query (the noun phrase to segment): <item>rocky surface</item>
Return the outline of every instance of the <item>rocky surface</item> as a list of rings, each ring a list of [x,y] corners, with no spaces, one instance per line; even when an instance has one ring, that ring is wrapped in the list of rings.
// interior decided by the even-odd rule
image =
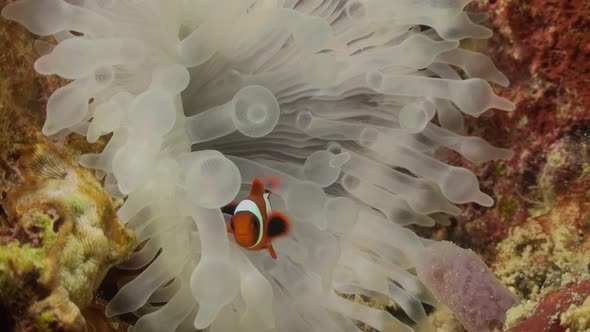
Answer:
[[[453,153],[446,155],[453,163],[474,170],[480,179],[483,191],[493,196],[497,202],[492,208],[486,209],[475,205],[467,206],[459,217],[450,219],[450,226],[439,226],[433,231],[420,231],[435,238],[451,240],[466,248],[474,249],[493,267],[496,274],[521,300],[521,304],[509,312],[508,326],[513,327],[533,314],[545,297],[570,283],[584,278],[589,271],[590,251],[590,108],[590,3],[583,0],[479,0],[472,7],[489,13],[488,24],[496,33],[489,41],[469,41],[466,45],[471,48],[481,50],[490,56],[511,81],[510,88],[495,87],[495,91],[517,103],[517,110],[511,113],[497,112],[474,119],[466,119],[466,132],[480,136],[495,145],[513,149],[515,153],[513,160],[488,163],[477,168]],[[588,310],[582,303],[588,295],[581,294],[579,304],[569,309],[563,306],[553,315],[556,331],[589,331],[580,315]],[[443,321],[439,316],[432,316],[440,331],[463,331],[448,321]],[[536,319],[546,319],[548,310],[536,311]]]
[[[31,68],[37,56],[34,46],[35,37],[18,25],[0,19],[0,94],[0,325],[3,331],[105,331],[114,330],[114,324],[105,320],[94,294],[109,267],[127,257],[134,243],[134,236],[126,230],[116,217],[113,203],[90,172],[77,166],[74,156],[82,150],[100,149],[100,145],[92,146],[81,144],[74,140],[58,146],[46,139],[40,132],[44,117],[44,106],[49,95],[64,82],[54,77],[39,76]],[[6,3],[0,1],[0,8]]]

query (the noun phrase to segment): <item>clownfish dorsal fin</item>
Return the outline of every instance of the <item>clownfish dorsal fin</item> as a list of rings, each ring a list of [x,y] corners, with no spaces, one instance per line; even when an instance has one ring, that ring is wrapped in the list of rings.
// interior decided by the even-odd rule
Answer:
[[[268,217],[267,236],[272,239],[286,235],[290,229],[290,224],[286,216],[281,213],[276,211],[272,211]]]
[[[256,178],[255,178],[252,183],[252,185],[250,191],[250,195],[258,196],[262,196],[265,192],[265,190],[264,185],[260,179]]]

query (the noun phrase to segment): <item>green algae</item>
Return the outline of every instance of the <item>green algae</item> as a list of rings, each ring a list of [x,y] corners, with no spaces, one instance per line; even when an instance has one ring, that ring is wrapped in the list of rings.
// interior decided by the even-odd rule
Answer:
[[[44,259],[46,255],[43,249],[39,248],[33,248],[28,244],[21,246],[16,242],[11,242],[7,244],[0,246],[0,298],[10,285],[12,285],[19,280],[19,277],[36,269],[42,270],[45,268]]]
[[[493,174],[499,177],[502,177],[506,175],[507,174],[507,170],[505,164],[500,162],[496,162],[492,165],[493,169]]]
[[[45,311],[40,315],[39,315],[38,319],[35,324],[38,332],[49,332],[54,330],[53,326],[55,326],[57,322],[56,323],[56,318],[52,311]]]
[[[57,235],[53,230],[53,219],[49,216],[39,209],[33,209],[20,220],[18,226],[25,230],[39,230],[39,240],[41,240],[41,244],[27,243],[22,243],[16,240],[9,241],[0,245],[0,297],[3,303],[9,303],[17,299],[13,297],[17,293],[23,293],[22,289],[27,287],[26,282],[31,277],[38,277],[44,274],[47,267],[47,260],[48,250],[52,247],[57,240]]]
[[[39,277],[46,269],[46,253],[44,249],[31,247],[29,244],[21,245],[18,242],[14,241],[0,246],[0,302],[3,308],[8,309],[13,312],[19,312],[26,311],[30,304],[38,299],[43,294],[44,290],[38,287],[37,281]]]
[[[511,200],[505,199],[501,201],[500,200],[499,210],[500,216],[500,220],[505,221],[510,221],[515,212],[519,206],[519,202],[516,200]]]
[[[64,203],[69,206],[71,210],[74,214],[77,217],[82,216],[87,210],[91,205],[87,198],[77,194],[71,194],[64,198]]]
[[[37,227],[41,229],[40,237],[42,240],[42,246],[34,246],[28,243],[22,244],[15,240],[0,245],[0,280],[7,274],[13,273],[15,269],[22,271],[29,271],[35,268],[42,270],[45,266],[44,260],[47,255],[47,250],[52,247],[57,239],[57,235],[53,230],[53,219],[49,216],[38,209],[34,209],[28,213],[29,218],[24,218],[18,223],[22,227],[32,228],[27,223],[28,219],[33,221],[33,227]]]
[[[40,212],[36,215],[35,222],[38,226],[42,227],[43,231],[42,240],[43,238],[43,245],[42,247],[46,255],[46,251],[50,249],[57,240],[58,234],[53,230],[54,220],[49,216],[39,211]]]

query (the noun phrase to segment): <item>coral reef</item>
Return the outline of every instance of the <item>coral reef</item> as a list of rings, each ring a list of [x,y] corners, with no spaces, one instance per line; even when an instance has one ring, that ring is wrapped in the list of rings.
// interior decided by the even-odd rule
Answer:
[[[0,299],[7,327],[11,321],[18,330],[28,330],[33,327],[37,330],[52,331],[56,330],[77,331],[86,329],[86,323],[79,310],[92,303],[95,291],[109,267],[125,259],[131,251],[134,237],[117,219],[111,200],[91,173],[73,165],[70,159],[51,145],[43,144],[34,144],[22,148],[13,170],[21,181],[6,193],[6,197],[2,202],[2,208],[7,217],[0,233]]]
[[[560,326],[567,326],[566,332],[581,331],[586,331],[590,330],[590,296],[587,296],[585,301],[581,305],[571,304],[569,308],[563,312],[560,316]]]
[[[519,326],[517,323],[524,321],[515,331],[526,331],[531,330],[530,324],[543,324],[551,319],[554,326],[550,331],[566,331],[559,325],[558,314],[568,309],[570,299],[558,291],[563,288],[568,292],[566,284],[573,285],[572,281],[588,276],[590,260],[590,239],[587,235],[590,223],[587,209],[590,202],[587,189],[588,180],[584,177],[574,183],[565,194],[557,196],[555,204],[537,211],[538,216],[529,218],[520,226],[515,226],[510,232],[509,237],[498,245],[498,256],[495,265],[495,273],[521,298],[521,304],[508,312],[508,326]],[[579,293],[572,301],[580,305],[589,294],[581,287]],[[587,280],[582,285],[588,285]],[[549,310],[552,305],[556,306]]]
[[[513,156],[509,150],[494,147],[475,136],[461,136],[463,113],[477,117],[492,107],[512,111],[515,105],[495,95],[487,81],[505,85],[509,82],[485,56],[459,48],[461,39],[490,37],[491,31],[473,22],[480,17],[463,11],[466,1],[281,1],[167,2],[67,1],[55,0],[39,2],[20,0],[3,9],[3,16],[21,23],[36,34],[53,35],[58,44],[39,43],[41,56],[35,63],[36,71],[74,80],[55,91],[48,100],[44,133],[60,139],[72,132],[84,135],[90,143],[112,132],[112,137],[102,153],[81,155],[80,163],[95,169],[112,197],[128,197],[117,215],[137,233],[140,247],[119,269],[144,270],[124,285],[106,307],[109,316],[132,312],[139,317],[135,330],[190,329],[209,327],[212,331],[237,330],[358,330],[353,320],[381,331],[421,329],[430,330],[423,304],[438,304],[409,269],[433,253],[421,250],[431,244],[403,226],[411,224],[433,226],[432,213],[459,214],[456,204],[471,202],[491,206],[493,199],[480,191],[476,177],[464,168],[450,166],[436,159],[436,153],[449,148],[477,164]],[[276,243],[277,261],[259,253],[245,252],[228,240],[220,207],[248,190],[240,185],[267,176],[280,177],[282,186],[274,192],[272,206],[293,220],[292,234]],[[384,310],[359,304],[336,294],[388,297],[406,316],[404,323]]]
[[[589,6],[584,1],[540,1],[535,5],[518,1],[503,1],[491,6],[498,16],[496,24],[503,27],[502,33],[492,46],[498,48],[501,62],[508,67],[513,63],[512,75],[514,90],[503,91],[519,101],[519,111],[512,117],[496,116],[501,120],[497,125],[508,125],[512,121],[527,131],[514,131],[515,161],[504,181],[514,187],[504,191],[516,203],[519,211],[512,218],[499,221],[514,225],[507,239],[500,244],[496,269],[505,282],[521,296],[522,304],[509,313],[509,327],[536,313],[534,320],[546,321],[552,319],[555,331],[565,331],[567,326],[571,331],[584,330],[578,325],[559,324],[559,317],[536,310],[549,294],[580,275],[587,275],[589,261],[588,240],[590,216],[588,212],[590,181],[589,173],[590,117],[589,93],[583,86],[590,76],[590,66],[587,47],[590,31]],[[557,312],[562,312],[568,308],[562,306]],[[577,303],[585,299],[582,295]],[[509,260],[508,255],[516,256]]]
[[[63,159],[64,155],[41,134],[40,129],[44,120],[46,98],[65,81],[59,78],[42,76],[29,69],[38,54],[34,47],[34,36],[17,24],[2,19],[0,23],[0,42],[3,50],[0,59],[0,207],[0,325],[3,331],[17,330],[36,331],[80,330],[88,326],[90,330],[99,325],[83,311],[84,321],[78,316],[79,308],[73,304],[69,295],[60,284],[60,264],[56,261],[61,255],[58,251],[60,233],[68,228],[57,228],[64,223],[54,206],[44,206],[40,200],[38,206],[34,203],[28,208],[16,196],[38,193],[47,182],[38,179],[39,174],[30,175],[46,168],[21,169],[22,163],[36,153]],[[91,274],[84,280],[71,283],[67,286],[75,297],[85,293],[87,299],[111,263],[97,261],[101,269],[96,275]],[[99,184],[94,181],[85,174],[80,190],[89,185],[96,191]],[[71,188],[67,181],[55,183],[55,190]],[[82,172],[81,168],[73,167],[69,157],[64,160],[67,168]],[[105,221],[105,231],[112,227],[108,218]],[[124,258],[124,253],[113,252],[119,260]],[[12,198],[19,202],[7,202],[8,193]],[[73,145],[66,143],[66,147],[70,152]],[[81,146],[75,146],[75,150],[84,151]],[[106,202],[104,192],[101,204]],[[100,258],[104,254],[100,254],[93,258]],[[132,241],[128,237],[127,246]],[[113,240],[118,236],[116,231]],[[102,237],[94,237],[100,241]],[[40,280],[41,275],[46,279]]]
[[[523,225],[514,227],[507,238],[498,245],[498,255],[495,265],[495,271],[502,281],[512,289],[521,299],[538,301],[550,290],[554,287],[559,287],[568,275],[578,275],[590,272],[588,268],[590,261],[590,241],[587,235],[587,225],[577,224],[581,222],[587,222],[588,215],[581,202],[588,202],[587,194],[583,193],[584,198],[574,197],[565,197],[547,212],[537,217],[526,220]]]
[[[477,119],[467,117],[463,125],[456,121],[454,130],[462,127],[467,135],[478,135],[494,145],[513,148],[515,157],[508,161],[492,161],[477,166],[453,151],[439,149],[435,154],[450,164],[472,170],[481,180],[481,192],[492,194],[497,203],[487,210],[473,203],[462,208],[461,214],[453,216],[434,215],[434,219],[441,224],[427,230],[422,227],[412,227],[426,237],[451,240],[465,247],[475,249],[489,264],[494,263],[494,271],[501,279],[522,301],[521,305],[509,312],[508,327],[524,322],[534,311],[541,322],[549,316],[537,314],[544,306],[542,300],[588,270],[588,191],[590,187],[588,157],[590,118],[590,94],[586,87],[590,78],[589,51],[589,7],[584,1],[550,0],[509,0],[487,1],[481,0],[472,7],[490,14],[489,23],[497,34],[488,41],[463,40],[462,44],[465,48],[490,54],[511,80],[511,89],[495,87],[499,95],[518,102],[519,108],[515,113],[485,113]],[[0,125],[12,140],[22,138],[30,143],[42,139],[35,135],[43,120],[42,110],[50,93],[65,82],[53,76],[41,77],[28,69],[34,61],[31,38],[14,24],[3,21],[0,27],[11,38],[0,38],[5,44],[6,56],[0,57],[0,85]],[[10,233],[41,247],[27,253],[28,257],[36,257],[52,234],[47,227],[36,228],[35,221],[47,226],[55,216],[52,211],[32,210],[22,216],[17,226],[12,224]],[[295,165],[306,158],[303,153],[275,154],[282,142],[293,139],[289,130],[276,137],[271,134],[265,143],[273,154],[272,158],[260,152],[256,162],[267,158],[266,165],[284,170],[286,160]],[[131,263],[122,265],[103,288],[108,294],[123,279],[141,274],[155,255],[158,245],[152,242],[145,258],[138,252]],[[399,304],[389,298],[364,290],[365,294],[345,296],[378,309],[388,311],[408,325],[414,324]],[[584,311],[588,308],[577,301],[578,305],[560,309],[560,317],[553,317],[554,327],[564,331],[567,325],[572,332],[584,328]],[[76,134],[65,137],[65,146],[84,153],[99,153],[109,137],[99,139],[102,144],[90,145]],[[430,318],[439,331],[462,331],[450,312],[438,308]],[[200,143],[196,149],[214,148],[228,154],[236,154],[244,147],[236,144],[245,138],[234,134],[233,140],[214,144]],[[105,323],[102,313],[107,305],[99,300],[85,319],[95,321],[97,327]],[[232,95],[201,103],[197,112],[231,99]],[[12,153],[14,146],[5,138],[0,138],[2,154]],[[268,263],[249,256],[259,270],[266,271]],[[28,294],[44,291],[32,287],[35,283],[20,279],[28,288]],[[297,139],[299,150],[322,149],[322,142],[311,149]],[[232,72],[227,75],[229,82],[239,82],[243,77]],[[22,111],[34,114],[33,121],[13,121],[23,118]],[[336,183],[336,191],[326,190],[329,195],[346,195]],[[246,154],[263,149],[254,141]],[[33,259],[21,262],[23,268],[34,268]],[[336,111],[328,109],[331,100],[321,112],[322,117]],[[11,177],[1,185],[19,180],[9,171],[5,175]],[[111,193],[117,190],[117,183],[106,181]],[[191,75],[208,76],[210,72],[195,70]],[[156,309],[148,305],[145,312],[135,312],[140,316]],[[356,321],[365,330],[371,330],[370,324]],[[379,98],[366,102],[371,105],[385,102]],[[244,312],[240,305],[231,303],[233,309]],[[101,128],[110,127],[102,117]],[[51,321],[48,313],[40,323]],[[37,42],[38,46],[47,49],[48,44]],[[10,247],[3,248],[13,258]],[[293,166],[296,177],[302,173]],[[364,173],[360,178],[364,182],[368,177]],[[165,288],[172,293],[179,288]],[[20,79],[16,84],[6,81]],[[325,141],[336,139],[319,137]],[[194,96],[203,97],[201,91]],[[222,312],[232,318],[232,313]],[[12,65],[3,65],[8,60]]]
[[[546,332],[565,332],[565,330],[582,332],[585,329],[580,326],[587,324],[587,317],[579,316],[585,309],[575,307],[586,301],[584,299],[590,298],[590,279],[580,280],[580,281],[567,284],[563,288],[550,293],[537,305],[531,316],[522,322],[506,330],[508,332],[527,332],[531,331]]]
[[[522,223],[539,209],[551,208],[557,194],[566,194],[571,189],[579,190],[586,185],[581,183],[588,162],[587,151],[590,122],[590,91],[586,88],[590,77],[589,48],[590,24],[588,2],[581,0],[542,0],[528,1],[514,0],[490,1],[482,0],[475,3],[473,8],[489,14],[488,23],[496,34],[485,42],[471,41],[464,46],[489,54],[512,82],[509,88],[497,87],[498,94],[518,103],[517,111],[509,113],[500,112],[474,119],[467,118],[465,122],[466,133],[478,135],[493,144],[508,146],[514,151],[514,157],[508,161],[494,161],[478,166],[453,153],[445,153],[444,157],[450,164],[465,167],[473,171],[480,179],[482,191],[495,194],[496,203],[491,209],[483,209],[476,205],[470,205],[463,209],[461,215],[452,217],[449,227],[440,226],[433,230],[420,230],[420,234],[453,241],[482,255],[487,263],[493,263],[497,244],[506,238],[511,227]],[[549,164],[561,164],[557,169]]]
[[[109,239],[108,246],[115,250],[106,257],[104,253],[91,253],[90,258],[99,260],[87,266],[83,273],[90,273],[83,279],[62,285],[61,278],[69,275],[58,261],[62,255],[59,251],[64,241],[73,244],[77,241],[60,239],[60,234],[72,234],[72,230],[61,227],[68,213],[66,202],[58,198],[56,204],[44,205],[51,200],[42,193],[52,193],[44,187],[48,182],[39,178],[46,166],[31,165],[35,155],[48,156],[50,160],[63,158],[64,165],[82,177],[71,198],[76,198],[76,190],[82,190],[80,202],[95,201],[89,194],[101,198],[97,203],[111,205],[93,177],[80,168],[73,166],[71,158],[66,157],[41,134],[40,128],[44,120],[46,98],[65,81],[59,78],[42,76],[29,69],[38,54],[34,47],[34,36],[18,25],[2,19],[0,26],[0,39],[3,51],[0,57],[0,177],[1,206],[0,213],[0,324],[3,330],[9,331],[13,328],[20,330],[49,331],[68,330],[75,331],[94,326],[93,319],[81,319],[78,306],[72,302],[73,298],[81,305],[85,305],[108,267],[126,256],[124,248],[116,248],[121,245],[131,246],[132,242],[129,232],[123,232],[114,222],[113,215],[104,218],[104,230],[114,229],[114,234],[105,234]],[[53,190],[72,189],[74,185],[67,181],[53,181]],[[94,151],[79,145],[74,146],[66,142],[66,150]],[[81,231],[98,229],[94,227],[80,227]],[[42,199],[36,202],[27,200],[35,196]],[[98,242],[104,241],[102,236],[94,236]],[[101,269],[93,274],[95,268]]]
[[[483,192],[493,192],[497,203],[489,209],[481,209],[478,205],[467,206],[459,216],[452,217],[448,226],[436,226],[434,230],[419,229],[419,234],[436,238],[452,240],[461,246],[474,249],[490,264],[494,264],[494,271],[519,297],[522,304],[509,312],[508,325],[512,325],[529,317],[543,298],[563,285],[588,272],[589,197],[590,181],[588,171],[590,167],[589,149],[590,143],[590,95],[587,85],[590,75],[589,41],[590,25],[589,7],[587,1],[534,1],[505,0],[501,1],[479,1],[473,7],[490,14],[489,22],[496,34],[485,43],[471,42],[465,47],[488,52],[511,81],[510,89],[498,88],[499,94],[517,102],[518,108],[514,113],[496,113],[465,122],[466,132],[479,135],[494,144],[508,144],[516,155],[510,161],[494,161],[481,166],[473,165],[458,155],[445,153],[449,163],[471,169],[479,177]],[[436,326],[452,326],[453,321],[445,321]]]

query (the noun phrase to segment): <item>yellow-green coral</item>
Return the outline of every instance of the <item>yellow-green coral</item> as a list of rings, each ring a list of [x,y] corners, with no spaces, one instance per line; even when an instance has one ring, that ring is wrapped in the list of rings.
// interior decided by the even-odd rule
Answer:
[[[541,288],[556,287],[561,284],[563,274],[567,272],[577,274],[582,274],[588,272],[588,265],[590,261],[590,252],[583,251],[581,245],[582,239],[575,226],[565,224],[560,226],[558,221],[566,211],[554,209],[552,215],[545,215],[544,220],[557,218],[551,232],[546,229],[544,224],[530,220],[522,227],[518,227],[512,230],[508,238],[498,245],[498,260],[495,271],[505,285],[509,286],[520,298],[526,299],[539,300],[546,292],[541,293]]]
[[[6,201],[2,203],[12,224],[12,239],[8,238],[0,248],[0,297],[5,308],[10,306],[15,291],[24,294],[19,312],[12,312],[13,316],[25,313],[25,317],[15,317],[15,320],[41,327],[46,326],[47,311],[55,317],[52,324],[66,330],[77,330],[85,328],[79,309],[89,305],[93,298],[93,292],[101,282],[109,267],[126,258],[133,248],[134,236],[118,220],[111,200],[90,172],[74,166],[68,157],[51,146],[42,144],[24,149],[17,165],[23,180],[21,184],[9,192]],[[23,275],[28,275],[29,283],[21,282]],[[26,290],[31,284],[36,284],[36,289]]]
[[[46,260],[49,248],[51,248],[57,239],[57,235],[53,230],[53,221],[51,217],[45,214],[39,209],[32,209],[23,215],[18,221],[18,226],[21,231],[27,230],[31,232],[37,230],[42,245],[35,246],[29,243],[24,243],[14,240],[8,242],[0,245],[0,300],[3,303],[23,298],[22,294],[16,294],[28,285],[23,284],[38,275],[39,271],[44,271],[47,263]],[[26,307],[27,303],[21,303],[19,304]],[[25,294],[25,298],[34,294]],[[36,299],[30,298],[31,302]]]
[[[513,327],[528,317],[541,299],[551,292],[581,276],[588,275],[590,260],[590,242],[582,236],[576,221],[586,214],[577,200],[564,199],[559,201],[548,211],[526,221],[526,223],[511,230],[509,236],[498,245],[498,254],[495,266],[495,273],[522,301],[520,305],[508,310],[506,328]]]
[[[49,216],[45,214],[38,210],[38,212],[34,215],[35,219],[35,224],[43,228],[43,233],[42,237],[43,243],[43,249],[48,250],[54,244],[57,239],[57,233],[53,230],[54,220]]]
[[[55,324],[56,317],[55,316],[52,312],[53,311],[46,311],[39,315],[39,319],[37,320],[36,325],[37,331],[42,332],[50,332]]]
[[[27,244],[21,247],[18,242],[11,242],[7,244],[0,246],[0,289],[5,289],[9,288],[11,283],[15,282],[19,282],[20,277],[24,274],[34,270],[35,269],[43,269],[45,265],[43,261],[45,254],[42,249],[36,248],[32,248]],[[0,297],[2,296],[3,292],[0,292]]]
[[[590,332],[590,297],[588,297],[581,305],[577,306],[573,304],[565,311],[561,314],[560,318],[560,322],[562,326],[568,326],[567,332]]]

